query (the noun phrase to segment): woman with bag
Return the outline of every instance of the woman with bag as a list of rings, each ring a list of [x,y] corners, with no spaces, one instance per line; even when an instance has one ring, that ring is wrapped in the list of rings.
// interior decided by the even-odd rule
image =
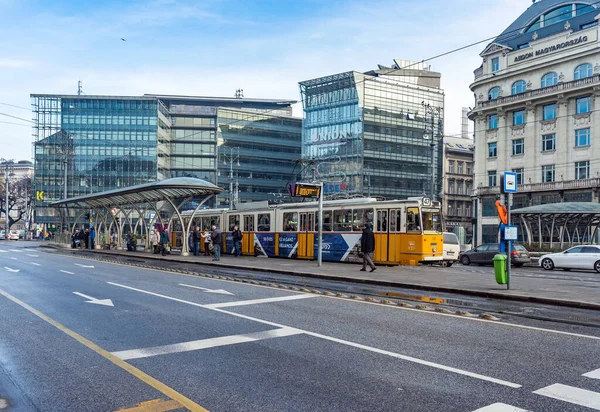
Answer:
[[[204,240],[205,257],[206,256],[210,256],[211,248],[212,250],[211,243],[211,237],[208,228],[205,228],[201,236]]]

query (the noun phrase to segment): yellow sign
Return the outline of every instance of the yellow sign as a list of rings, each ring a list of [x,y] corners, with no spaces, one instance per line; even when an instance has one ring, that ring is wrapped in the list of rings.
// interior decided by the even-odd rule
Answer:
[[[44,201],[44,191],[36,191],[36,200],[43,201]]]
[[[295,186],[295,196],[306,197],[319,197],[320,195],[320,186],[311,185],[297,184]]]

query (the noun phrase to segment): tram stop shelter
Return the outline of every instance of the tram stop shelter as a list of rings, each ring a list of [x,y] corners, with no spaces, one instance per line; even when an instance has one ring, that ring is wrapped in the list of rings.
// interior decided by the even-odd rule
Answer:
[[[97,240],[103,231],[108,237],[112,232],[116,232],[118,240],[117,247],[122,249],[124,230],[127,224],[131,233],[139,233],[145,237],[145,248],[150,248],[150,236],[149,229],[155,224],[159,224],[163,228],[171,230],[175,218],[180,222],[182,233],[182,255],[189,255],[188,234],[195,214],[213,197],[224,190],[209,182],[194,178],[182,177],[170,179],[82,196],[65,199],[50,204],[58,210],[64,225],[72,233],[85,222],[81,219],[88,214],[94,217]],[[186,220],[182,216],[182,211],[186,211]],[[190,216],[187,211],[192,211]]]
[[[576,244],[591,243],[596,243],[599,235],[600,217],[600,204],[592,202],[565,202],[561,203],[546,204],[516,209],[511,212],[513,224],[519,225],[522,241],[531,245],[538,244],[540,248],[544,246],[565,248],[565,244],[570,247]]]

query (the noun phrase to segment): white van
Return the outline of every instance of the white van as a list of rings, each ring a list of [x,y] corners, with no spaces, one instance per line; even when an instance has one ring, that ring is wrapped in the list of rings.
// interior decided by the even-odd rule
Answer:
[[[454,263],[458,261],[461,250],[460,249],[460,243],[458,238],[456,234],[449,232],[443,232],[443,259],[442,266],[446,267],[450,267]]]

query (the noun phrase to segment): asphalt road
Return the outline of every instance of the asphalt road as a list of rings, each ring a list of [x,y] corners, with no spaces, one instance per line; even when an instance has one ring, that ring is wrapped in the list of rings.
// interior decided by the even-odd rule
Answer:
[[[110,411],[128,408],[138,410],[283,411],[522,411],[600,411],[600,336],[599,329],[514,318],[492,321],[342,299],[236,282],[178,274],[95,261],[29,248],[27,242],[0,243],[0,411],[6,401],[14,411]]]

